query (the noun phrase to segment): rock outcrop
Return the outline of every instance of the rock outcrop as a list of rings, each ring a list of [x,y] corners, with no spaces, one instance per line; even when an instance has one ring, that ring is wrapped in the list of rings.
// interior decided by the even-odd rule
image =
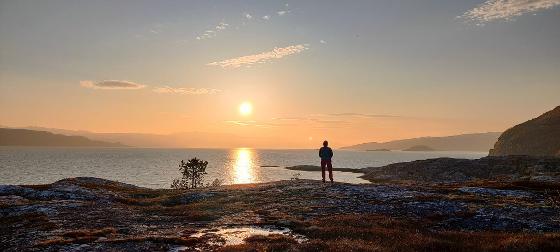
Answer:
[[[490,151],[489,155],[494,156],[517,155],[548,156],[560,156],[560,105],[554,109],[545,113],[538,117],[513,127],[503,133]]]
[[[434,151],[436,150],[428,146],[424,145],[416,145],[414,146],[413,146],[409,148],[402,150],[405,151]]]
[[[485,179],[511,181],[520,180],[543,181],[553,181],[560,182],[560,158],[550,157],[520,156],[501,156],[499,157],[487,157],[473,160],[467,159],[439,158],[398,163],[391,164],[387,166],[366,168],[359,170],[366,174],[361,177],[372,182],[383,181],[412,181],[424,183],[441,182],[461,182]]]
[[[515,184],[494,182],[420,186],[400,184],[324,184],[319,181],[305,180],[280,181],[262,184],[234,185],[187,190],[149,189],[97,178],[72,178],[45,185],[0,185],[0,251],[251,251],[348,251],[349,247],[361,246],[356,251],[499,251],[503,245],[515,240],[515,246],[507,251],[526,251],[525,248],[535,248],[534,251],[556,251],[560,248],[559,195],[549,193],[558,188],[558,184],[536,183]],[[235,237],[244,229],[292,231],[266,236],[257,234],[244,239]],[[490,242],[501,245],[493,250],[483,246]],[[402,240],[416,241],[412,245]]]

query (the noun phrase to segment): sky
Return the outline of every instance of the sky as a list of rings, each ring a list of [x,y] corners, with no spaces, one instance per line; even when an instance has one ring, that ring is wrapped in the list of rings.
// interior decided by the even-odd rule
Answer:
[[[127,132],[165,134],[191,132],[211,136],[232,135],[254,140],[258,147],[283,148],[312,148],[327,139],[336,147],[372,141],[382,141],[425,136],[441,136],[467,133],[500,131],[539,115],[560,104],[560,0],[509,0],[447,1],[443,0],[317,1],[169,1],[1,0],[0,5],[0,125],[10,127],[32,126],[98,132]],[[199,147],[229,147],[227,137],[209,145],[201,140]],[[244,142],[245,147],[257,147],[252,141]]]

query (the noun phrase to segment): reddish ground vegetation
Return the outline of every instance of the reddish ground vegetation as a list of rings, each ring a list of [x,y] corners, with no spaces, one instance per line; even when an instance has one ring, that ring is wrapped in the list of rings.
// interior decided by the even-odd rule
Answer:
[[[42,186],[0,186],[0,249],[4,251],[110,250],[123,251],[167,251],[171,250],[234,251],[499,251],[550,251],[560,249],[560,214],[549,193],[557,185],[516,182],[477,181],[459,184],[378,184],[356,185],[338,183],[326,185],[317,181],[303,180],[206,188],[186,191],[146,189],[104,180],[88,178],[76,178]],[[225,246],[225,239],[218,234],[209,232],[232,227],[250,227],[289,228],[290,232],[266,236],[260,235],[247,238],[243,243]],[[206,233],[199,233],[203,230],[211,230]]]

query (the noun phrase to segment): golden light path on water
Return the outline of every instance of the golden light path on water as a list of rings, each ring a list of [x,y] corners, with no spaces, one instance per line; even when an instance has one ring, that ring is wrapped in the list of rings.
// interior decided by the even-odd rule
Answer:
[[[235,159],[233,167],[232,166],[233,171],[232,175],[234,175],[232,179],[234,184],[239,184],[252,183],[257,182],[256,177],[254,165],[254,153],[251,149],[243,148],[233,150]]]

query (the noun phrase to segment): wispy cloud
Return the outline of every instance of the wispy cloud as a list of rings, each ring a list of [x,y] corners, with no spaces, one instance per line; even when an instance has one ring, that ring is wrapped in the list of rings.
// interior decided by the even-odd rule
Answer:
[[[278,117],[270,119],[275,122],[284,122],[280,125],[298,125],[302,123],[309,125],[313,124],[314,126],[327,125],[334,125],[345,124],[349,121],[333,119],[327,115],[319,114],[315,115],[310,115],[302,117]]]
[[[331,114],[326,114],[329,116],[341,116],[354,117],[373,118],[401,118],[402,116],[395,115],[377,114],[371,114],[353,113],[335,113]]]
[[[307,45],[299,44],[280,48],[276,47],[271,51],[250,55],[214,62],[208,63],[207,66],[219,66],[223,68],[237,68],[243,66],[249,66],[254,64],[265,63],[275,59],[280,59],[287,56],[300,53],[308,49]]]
[[[328,43],[324,40],[323,40],[318,41],[322,44],[326,44]]]
[[[357,123],[370,122],[374,122],[380,120],[408,119],[408,117],[398,115],[380,114],[374,114],[354,113],[348,112],[350,113],[341,113],[319,114],[310,114],[305,116],[287,117],[280,117],[272,118],[272,121],[277,122],[281,122],[285,125],[298,125],[304,123],[307,125],[312,125],[316,127],[341,127],[345,125]]]
[[[162,86],[164,87],[155,87],[152,91],[163,94],[172,94],[193,95],[202,95],[215,94],[220,92],[222,91],[218,89],[200,88],[175,88],[167,86]]]
[[[218,30],[225,30],[229,25],[229,24],[222,22],[221,22],[215,27],[217,31]]]
[[[381,121],[388,121],[402,119],[408,119],[408,117],[398,116],[399,115],[376,114],[348,113],[335,113],[331,114],[312,114],[300,116],[292,116],[276,117],[257,121],[251,120],[242,120],[244,121],[235,120],[223,121],[226,123],[239,126],[271,128],[276,127],[299,127],[304,124],[308,127],[319,129],[327,129],[348,127],[350,125],[360,125],[375,124]]]
[[[280,16],[282,16],[290,12],[287,10],[281,10],[283,11],[279,11],[276,13]]]
[[[252,15],[248,14],[250,13],[245,13],[244,15],[246,19],[252,19],[253,18]]]
[[[267,128],[274,127],[278,127],[283,126],[277,124],[265,122],[264,123],[255,121],[253,120],[242,121],[236,120],[228,120],[224,122],[230,124],[231,124],[239,126],[245,126],[260,127]]]
[[[533,13],[538,11],[550,9],[560,5],[560,0],[487,0],[487,1],[466,12],[458,18],[476,22],[480,24],[498,20],[511,20],[516,17],[529,13]]]
[[[90,80],[86,80],[84,81],[80,81],[80,84],[82,87],[94,89],[116,90],[130,90],[141,89],[147,86],[145,85],[144,85],[128,81],[118,80],[107,80],[98,82],[88,81]]]
[[[270,16],[268,15],[266,15],[262,17],[262,19],[267,20],[271,19],[270,18]]]
[[[216,25],[214,29],[210,29],[205,31],[205,32],[200,35],[196,36],[196,39],[199,40],[209,39],[215,37],[218,33],[219,32],[226,30],[228,28],[229,24],[224,22],[221,22],[217,25]]]

